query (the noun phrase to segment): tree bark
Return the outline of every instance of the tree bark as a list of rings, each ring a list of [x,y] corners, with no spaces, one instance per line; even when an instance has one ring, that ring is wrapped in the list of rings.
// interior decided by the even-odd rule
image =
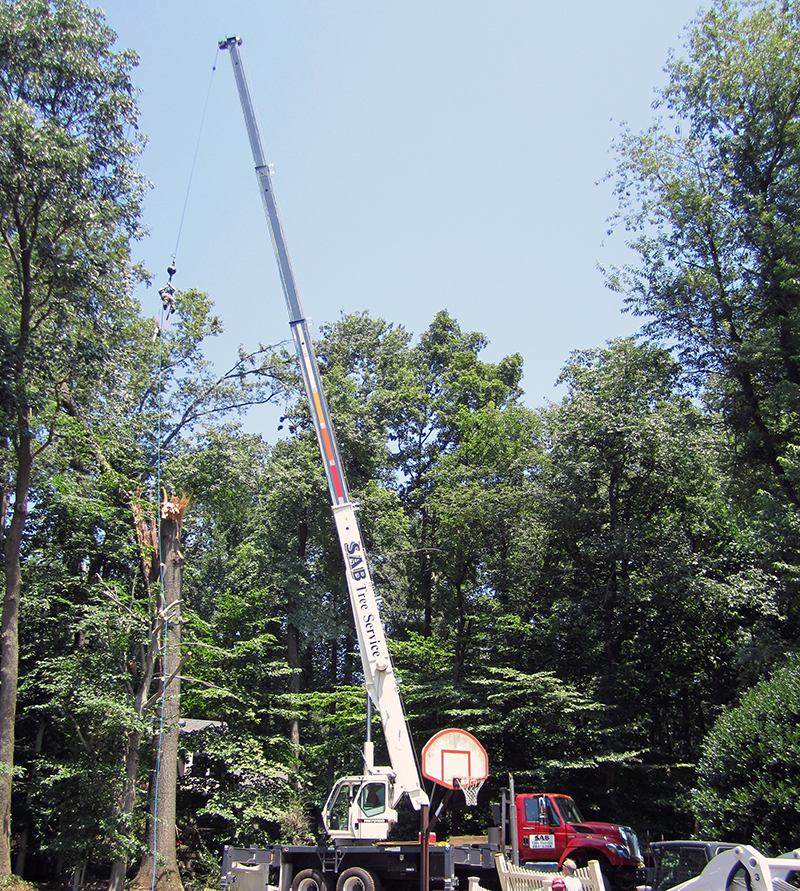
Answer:
[[[302,688],[301,667],[301,634],[299,628],[290,620],[287,625],[287,664],[292,671],[290,677],[290,693],[299,694]],[[304,515],[298,529],[298,540],[297,555],[300,559],[305,560],[308,536],[308,524]],[[291,721],[290,734],[292,746],[295,754],[299,754],[300,742],[300,724],[299,719],[296,715]],[[290,591],[287,606],[287,615],[291,617],[294,613],[296,608],[294,593]]]
[[[289,689],[292,694],[300,694],[301,688],[300,631],[292,622],[287,624],[287,664],[292,671],[289,680]],[[290,734],[293,749],[297,754],[300,744],[300,733],[299,718],[295,716],[291,719]],[[294,602],[291,597],[288,604],[290,610],[294,610]]]
[[[184,891],[177,864],[176,825],[176,806],[180,700],[181,628],[181,597],[183,556],[179,550],[180,519],[164,518],[166,501],[162,506],[160,541],[163,578],[163,596],[165,631],[163,710],[161,714],[156,773],[151,796],[150,825],[150,839],[152,847],[141,864],[135,882],[135,887],[165,891]]]
[[[128,821],[133,814],[135,806],[136,788],[140,759],[141,731],[133,730],[128,735],[125,746],[125,764],[126,776],[120,808],[120,815],[123,821]],[[113,860],[108,887],[108,891],[122,891],[128,864],[127,859],[120,858]]]
[[[16,706],[17,702],[19,652],[18,624],[21,588],[20,548],[28,511],[28,497],[33,459],[30,437],[23,433],[16,444],[17,462],[12,518],[4,542],[5,589],[0,630],[0,878],[11,875],[11,797],[14,761]],[[22,430],[29,429],[26,422]]]
[[[15,868],[15,874],[21,877],[25,876],[24,875],[31,821],[29,815],[20,833],[17,848]],[[38,724],[34,747],[34,754],[38,756],[41,753],[46,725],[43,721]],[[32,799],[30,790],[27,796],[28,811],[30,815],[30,806]],[[37,772],[35,767],[31,770],[32,778],[36,776]]]

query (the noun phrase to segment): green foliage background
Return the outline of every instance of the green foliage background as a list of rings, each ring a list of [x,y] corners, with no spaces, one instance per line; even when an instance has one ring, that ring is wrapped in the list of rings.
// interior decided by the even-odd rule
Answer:
[[[572,793],[588,816],[630,824],[646,839],[704,834],[762,845],[771,853],[796,846],[800,795],[797,727],[800,549],[797,401],[800,390],[800,169],[800,24],[792,4],[719,0],[688,29],[685,56],[670,59],[653,129],[619,136],[614,176],[635,263],[607,275],[645,322],[642,336],[575,351],[563,371],[564,400],[536,412],[525,407],[519,354],[491,364],[481,357],[487,340],[441,310],[417,341],[394,323],[357,312],[324,325],[317,349],[334,424],[359,514],[413,736],[419,748],[435,732],[454,725],[476,733],[490,754],[491,774],[476,810],[456,806],[443,816],[439,833],[482,834],[489,823],[489,806],[512,772],[519,790]],[[126,204],[128,231],[113,244],[114,281],[107,305],[128,307],[113,327],[74,324],[50,366],[32,366],[26,379],[39,444],[20,549],[23,580],[12,834],[18,869],[37,880],[116,860],[135,862],[145,847],[145,808],[154,764],[159,688],[156,642],[164,620],[146,572],[153,548],[138,537],[162,489],[192,497],[184,522],[183,713],[206,728],[183,736],[177,825],[185,883],[212,882],[222,845],[320,840],[317,816],[335,775],[360,772],[366,712],[353,624],[322,466],[294,357],[267,350],[239,356],[219,375],[204,356],[204,342],[222,329],[207,295],[193,288],[177,294],[177,316],[157,340],[131,300],[129,250],[136,215]],[[4,533],[13,503],[14,391],[7,383],[16,353],[13,255],[2,255],[0,337],[5,425],[0,444]],[[3,148],[15,133],[57,138],[7,86],[19,73],[7,58],[0,70],[0,210],[7,242],[17,231],[7,203],[19,166]],[[240,429],[235,412],[265,400],[285,405],[285,437],[273,444]],[[93,374],[48,378],[80,362],[59,352],[73,347],[98,360]],[[132,811],[122,808],[131,745],[138,754]],[[4,2],[0,38],[27,9],[50,6]],[[404,811],[398,830],[416,834],[415,815]],[[53,309],[73,320],[72,293]],[[381,723],[372,716],[381,761]],[[58,202],[73,200],[59,184]]]

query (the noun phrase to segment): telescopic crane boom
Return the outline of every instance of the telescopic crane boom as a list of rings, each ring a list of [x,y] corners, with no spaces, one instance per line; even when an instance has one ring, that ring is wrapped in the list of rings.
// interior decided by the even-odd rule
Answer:
[[[416,811],[430,802],[421,784],[415,756],[380,616],[368,562],[354,505],[351,500],[335,433],[331,423],[317,362],[291,264],[265,154],[239,50],[241,40],[234,36],[220,42],[220,48],[229,51],[254,161],[257,180],[271,236],[286,301],[291,329],[328,482],[334,518],[342,551],[367,691],[379,712],[392,768],[374,767],[371,741],[364,744],[364,776],[340,778],[334,787],[323,810],[326,828],[333,838],[386,838],[390,824],[398,819],[394,807],[405,793]]]

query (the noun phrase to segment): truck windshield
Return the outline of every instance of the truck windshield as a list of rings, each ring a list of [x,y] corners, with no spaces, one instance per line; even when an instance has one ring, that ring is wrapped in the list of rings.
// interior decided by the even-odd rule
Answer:
[[[566,823],[583,823],[583,818],[575,802],[571,798],[561,797],[555,797],[555,803]]]

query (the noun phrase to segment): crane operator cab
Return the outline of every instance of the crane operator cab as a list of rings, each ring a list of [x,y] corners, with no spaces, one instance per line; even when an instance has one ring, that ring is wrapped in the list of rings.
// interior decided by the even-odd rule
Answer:
[[[322,817],[326,830],[333,840],[383,840],[387,838],[390,826],[397,821],[397,812],[391,807],[393,778],[390,774],[372,774],[365,776],[353,776],[340,778],[333,788],[323,809]]]

